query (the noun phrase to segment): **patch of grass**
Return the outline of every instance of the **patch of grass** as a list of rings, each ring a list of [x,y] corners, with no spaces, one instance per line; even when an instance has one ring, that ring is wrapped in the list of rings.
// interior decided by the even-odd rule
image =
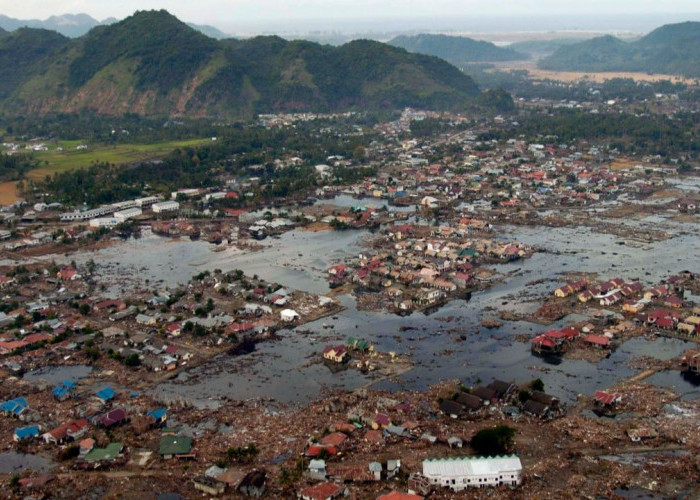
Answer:
[[[48,151],[39,152],[35,153],[36,157],[41,163],[43,167],[32,170],[27,173],[28,178],[37,180],[53,174],[91,166],[96,163],[106,162],[116,164],[129,163],[158,158],[164,156],[176,148],[189,147],[195,147],[207,143],[212,140],[208,138],[177,141],[171,141],[148,144],[126,144],[112,145],[88,144],[87,149],[79,150],[75,148],[84,143],[80,141],[60,141]],[[56,147],[60,147],[64,150],[59,152]]]

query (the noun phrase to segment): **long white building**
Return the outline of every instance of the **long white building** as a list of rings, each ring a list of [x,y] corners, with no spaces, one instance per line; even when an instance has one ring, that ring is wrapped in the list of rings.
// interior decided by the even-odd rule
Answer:
[[[136,217],[142,215],[142,209],[134,207],[114,213],[114,218],[118,219],[120,222],[124,222],[132,217]]]
[[[112,206],[104,206],[90,210],[80,212],[80,211],[62,213],[60,216],[60,221],[83,221],[113,213],[116,209]]]
[[[99,218],[94,218],[89,221],[89,226],[98,228],[105,227],[113,227],[117,225],[121,222],[124,222],[114,217],[97,217]]]
[[[154,213],[161,213],[166,212],[175,211],[179,210],[180,206],[178,202],[174,201],[166,201],[162,202],[153,204],[151,208]]]
[[[504,456],[502,457],[469,457],[438,459],[428,459],[423,461],[423,475],[432,484],[451,488],[454,491],[460,491],[472,487],[485,487],[505,485],[514,486],[521,484],[522,472],[522,465],[520,459],[516,456]]]
[[[157,196],[150,196],[146,197],[138,198],[134,200],[137,206],[143,208],[154,204],[155,203],[159,202],[161,198]]]

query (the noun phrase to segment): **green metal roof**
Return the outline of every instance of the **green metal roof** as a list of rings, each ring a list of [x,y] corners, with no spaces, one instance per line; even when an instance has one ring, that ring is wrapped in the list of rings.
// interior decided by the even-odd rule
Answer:
[[[120,454],[123,447],[122,443],[116,442],[115,443],[111,443],[104,448],[94,448],[87,453],[83,459],[87,462],[97,462],[104,461],[113,460]]]
[[[161,437],[159,447],[159,455],[180,455],[189,453],[192,447],[193,442],[192,438],[185,436],[178,436],[167,435]]]

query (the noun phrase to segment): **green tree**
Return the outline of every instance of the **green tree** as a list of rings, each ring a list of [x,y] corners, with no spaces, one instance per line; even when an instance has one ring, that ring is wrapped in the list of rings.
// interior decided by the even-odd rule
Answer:
[[[471,438],[470,445],[475,452],[481,456],[495,456],[509,453],[512,448],[514,443],[515,429],[504,425],[500,425],[495,427],[480,430]]]
[[[100,356],[100,351],[97,347],[91,346],[86,346],[84,350],[84,352],[89,359],[94,360],[92,361],[97,360]]]
[[[140,365],[141,361],[138,354],[137,353],[133,353],[131,354],[125,358],[124,363],[126,366],[135,367]]]
[[[543,381],[539,378],[537,378],[530,383],[530,388],[535,391],[544,391],[545,386],[544,385]]]
[[[518,394],[518,399],[521,403],[525,403],[529,398],[530,397],[530,393],[528,391],[524,390],[520,390]]]

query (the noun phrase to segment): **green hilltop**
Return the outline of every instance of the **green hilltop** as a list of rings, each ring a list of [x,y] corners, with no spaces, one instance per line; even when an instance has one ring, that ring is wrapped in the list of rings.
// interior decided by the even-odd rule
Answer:
[[[560,47],[552,55],[541,60],[538,65],[541,69],[571,71],[609,72],[622,71],[658,73],[700,78],[700,22],[686,22],[677,24],[664,25],[645,36],[633,42],[626,42],[611,36],[599,37],[576,44]]]
[[[398,36],[389,41],[390,45],[403,48],[410,52],[436,56],[458,66],[462,66],[469,63],[478,62],[492,62],[528,59],[527,55],[508,48],[501,48],[492,43],[484,41],[477,41],[468,37],[425,34],[420,34],[413,36]]]
[[[326,46],[304,41],[286,41],[278,37],[258,37],[246,40],[214,40],[193,29],[164,10],[138,12],[120,22],[95,28],[80,38],[70,39],[49,31],[25,28],[0,37],[0,62],[6,70],[0,80],[0,111],[15,115],[88,110],[107,115],[134,113],[145,115],[176,115],[244,118],[260,112],[347,110],[357,108],[392,108],[408,106],[442,109],[466,106],[479,92],[471,78],[439,58],[417,54],[374,41],[358,40],[339,47]]]
[[[9,33],[5,32],[0,38],[0,67],[4,68],[0,73],[0,100],[7,98],[32,79],[41,76],[43,70],[56,58],[61,54],[69,39],[53,31],[33,28],[21,28]]]

